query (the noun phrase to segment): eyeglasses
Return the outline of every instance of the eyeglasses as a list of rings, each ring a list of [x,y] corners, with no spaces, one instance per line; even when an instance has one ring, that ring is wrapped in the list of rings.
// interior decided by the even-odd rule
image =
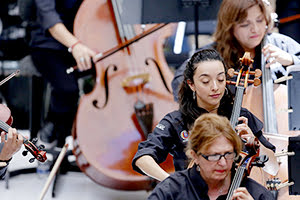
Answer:
[[[225,159],[226,160],[232,160],[236,157],[236,153],[234,152],[228,152],[224,154],[207,155],[205,155],[200,153],[200,155],[204,158],[209,161],[215,161],[213,162],[219,161],[223,156]]]

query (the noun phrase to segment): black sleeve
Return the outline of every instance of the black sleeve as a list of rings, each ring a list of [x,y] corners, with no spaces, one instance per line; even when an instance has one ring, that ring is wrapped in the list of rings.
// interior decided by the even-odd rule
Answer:
[[[250,129],[251,129],[253,133],[264,146],[269,149],[275,152],[276,148],[273,144],[272,144],[263,136],[262,131],[263,127],[263,123],[253,114],[248,110],[244,108],[242,108],[241,111],[241,116],[243,116],[247,118],[248,120],[248,125]]]
[[[7,168],[7,166],[3,167],[0,167],[0,180],[4,180],[6,174]]]
[[[59,14],[56,11],[56,7],[55,0],[35,0],[35,2],[37,9],[37,14],[38,20],[44,31],[46,31],[53,26],[58,23],[62,23],[62,19],[61,21]]]
[[[248,125],[249,127],[252,131],[255,136],[257,136],[257,135],[263,128],[263,123],[253,114],[248,110],[246,108],[242,108],[241,111],[240,117],[241,116],[243,116],[247,118],[248,120]]]
[[[138,150],[133,159],[132,164],[133,169],[138,172],[142,174],[144,174],[135,164],[136,160],[141,157],[145,155],[150,155],[158,164],[164,162],[172,148],[173,142],[172,134],[175,130],[169,114],[163,118],[155,128],[153,132],[149,134],[147,140],[142,142],[138,145]]]
[[[245,182],[243,183],[246,188],[253,198],[253,199],[258,200],[275,200],[275,198],[273,194],[263,186],[258,183],[254,180],[250,178],[247,178]]]

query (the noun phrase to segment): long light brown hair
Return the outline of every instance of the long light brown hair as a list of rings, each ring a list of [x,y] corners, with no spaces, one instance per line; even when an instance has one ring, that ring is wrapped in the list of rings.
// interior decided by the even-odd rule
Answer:
[[[233,33],[234,26],[241,23],[246,19],[247,15],[247,10],[253,6],[258,5],[262,12],[265,18],[267,25],[271,23],[270,10],[266,8],[262,0],[223,0],[220,7],[218,14],[218,21],[217,25],[216,30],[213,36],[216,43],[216,49],[221,55],[223,57],[227,67],[234,67],[238,66],[238,59],[244,54],[244,50],[234,36]]]

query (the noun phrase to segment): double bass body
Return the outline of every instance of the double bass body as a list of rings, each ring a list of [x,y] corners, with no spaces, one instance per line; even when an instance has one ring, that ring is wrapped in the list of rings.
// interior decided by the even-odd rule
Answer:
[[[96,63],[96,83],[92,92],[81,97],[75,122],[73,127],[74,147],[73,151],[77,158],[77,162],[82,171],[96,182],[107,187],[124,190],[144,190],[151,189],[152,183],[149,177],[143,176],[132,170],[131,161],[137,150],[137,146],[143,139],[140,128],[137,124],[134,106],[137,101],[141,101],[147,104],[153,104],[153,128],[165,114],[179,107],[173,100],[172,94],[167,90],[170,86],[173,75],[166,63],[163,51],[163,43],[166,37],[170,35],[171,28],[169,25],[149,35],[130,46]],[[104,52],[121,44],[128,36],[124,37],[120,31],[117,23],[117,18],[114,11],[112,1],[98,0],[84,0],[76,16],[74,27],[74,34],[86,45],[98,52]],[[139,74],[147,74],[148,80],[136,87],[134,87],[130,90],[126,90],[123,83],[133,77],[139,76]],[[139,26],[135,26],[134,30],[139,34],[143,31]],[[166,83],[166,87],[163,82],[158,69],[160,69]],[[169,162],[166,169],[172,171],[173,169]],[[141,80],[137,79],[130,82],[133,84]]]
[[[267,181],[271,180],[276,178],[282,182],[279,184],[288,183],[289,179],[288,168],[288,159],[287,155],[278,157],[274,155],[284,152],[287,152],[288,148],[288,138],[296,136],[300,134],[300,131],[288,131],[288,107],[287,86],[280,84],[274,84],[272,88],[268,88],[273,91],[274,97],[274,110],[266,114],[272,115],[276,115],[277,123],[277,132],[273,133],[268,131],[264,131],[264,135],[276,148],[275,154],[269,150],[261,146],[261,154],[267,154],[270,158],[265,167],[264,170],[252,170],[251,177],[262,184],[266,186]],[[251,86],[247,88],[243,103],[243,107],[247,108],[254,114],[262,121],[264,121],[263,98],[262,86],[256,87]],[[286,186],[278,190],[278,200],[293,199],[300,199],[300,197],[293,195],[289,195],[289,187]],[[273,190],[277,190],[274,186]],[[253,102],[257,102],[254,105]],[[273,107],[272,105],[269,106]]]

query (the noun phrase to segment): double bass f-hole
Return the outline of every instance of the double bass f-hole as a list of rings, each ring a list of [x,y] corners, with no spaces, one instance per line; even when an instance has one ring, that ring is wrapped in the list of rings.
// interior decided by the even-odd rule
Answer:
[[[165,79],[166,85],[170,86],[173,74],[166,62],[163,52],[163,43],[173,30],[173,24],[146,25],[145,30],[137,25],[124,25],[119,19],[119,12],[115,5],[121,2],[117,0],[84,0],[77,13],[74,23],[74,34],[79,40],[90,48],[101,53],[93,58],[96,65],[96,83],[92,91],[88,94],[82,95],[79,104],[75,121],[73,126],[74,148],[74,154],[77,159],[79,168],[96,182],[104,186],[116,189],[129,190],[149,190],[153,188],[153,181],[147,177],[136,172],[132,169],[131,164],[139,143],[145,138],[145,133],[150,133],[158,121],[169,112],[178,108],[178,104],[173,101],[173,96],[167,90],[153,63],[154,59]],[[169,155],[166,162],[161,165],[164,170],[171,173],[174,169],[172,160]]]
[[[96,99],[92,101],[93,106],[98,109],[102,109],[107,105],[109,97],[109,93],[108,80],[108,70],[111,68],[113,68],[114,71],[117,71],[118,69],[116,65],[112,64],[108,66],[105,71],[104,76],[104,80],[105,96],[105,101],[103,105],[104,106],[99,107],[98,102],[98,100]],[[94,64],[93,65],[94,67]]]
[[[150,65],[149,64],[150,59],[153,63],[154,61],[154,63],[157,68],[157,69],[159,72],[161,78],[165,87],[170,94],[171,92],[166,83],[166,81],[162,73],[159,65],[155,59],[151,58],[147,58],[145,61],[146,65]]]

